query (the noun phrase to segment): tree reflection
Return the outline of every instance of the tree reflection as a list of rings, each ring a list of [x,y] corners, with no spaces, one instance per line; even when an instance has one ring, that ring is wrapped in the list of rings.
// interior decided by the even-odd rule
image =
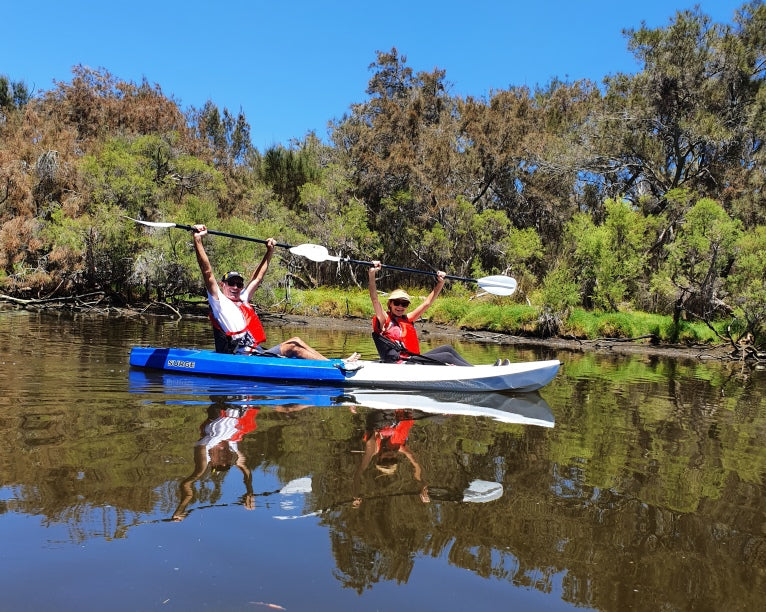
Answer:
[[[605,359],[585,353],[568,358],[563,376],[544,393],[556,416],[555,428],[499,423],[486,418],[435,415],[412,419],[404,442],[414,461],[399,452],[396,471],[384,475],[374,453],[354,485],[365,455],[365,435],[381,415],[364,406],[311,408],[260,403],[262,398],[211,400],[208,393],[190,398],[171,388],[132,397],[118,390],[48,384],[49,401],[18,395],[0,420],[0,430],[6,443],[0,452],[3,479],[0,515],[14,513],[39,518],[41,528],[64,525],[72,542],[130,536],[139,523],[167,521],[161,529],[189,529],[168,521],[188,491],[181,492],[180,483],[191,484],[192,498],[185,507],[204,523],[213,513],[201,512],[205,507],[227,505],[244,520],[274,521],[268,512],[245,513],[241,507],[249,490],[236,453],[229,456],[227,473],[193,463],[194,451],[209,410],[249,404],[257,411],[257,427],[242,435],[237,445],[257,492],[259,472],[282,483],[310,474],[313,488],[298,512],[312,516],[301,529],[313,529],[332,546],[332,569],[339,585],[361,593],[383,582],[411,582],[420,559],[430,558],[509,585],[551,593],[575,605],[604,609],[739,609],[759,609],[766,592],[766,488],[766,386],[757,373],[745,381],[717,366],[641,358]],[[502,484],[503,495],[487,503],[464,502],[464,493],[476,479]],[[92,368],[93,358],[83,349],[81,370]],[[423,503],[419,493],[427,482],[430,503]],[[235,488],[221,487],[227,474]],[[67,362],[61,354],[49,367]]]

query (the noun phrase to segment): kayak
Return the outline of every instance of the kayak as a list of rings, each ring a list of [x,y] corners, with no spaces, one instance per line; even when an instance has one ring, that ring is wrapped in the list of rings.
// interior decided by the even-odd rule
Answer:
[[[227,404],[266,407],[323,407],[346,406],[364,407],[376,410],[411,410],[427,414],[484,417],[504,423],[554,427],[555,421],[551,408],[538,392],[521,393],[440,391],[421,390],[417,391],[393,390],[327,385],[315,385],[294,383],[282,384],[266,381],[204,376],[195,376],[134,368],[129,373],[129,390],[133,393],[162,394],[162,404],[202,405],[207,406],[218,397]]]
[[[347,362],[341,359],[313,360],[226,354],[201,349],[133,347],[130,354],[131,367],[154,369],[171,372],[287,382],[315,383],[390,389],[461,391],[479,392],[500,391],[528,392],[540,389],[554,378],[560,366],[559,360],[552,360],[512,363],[508,365],[481,365],[469,367],[415,364],[394,364],[362,360]]]
[[[414,364],[394,364],[362,360],[350,362],[341,359],[315,360],[225,354],[203,349],[132,347],[130,355],[130,366],[171,372],[287,382],[315,383],[391,389],[458,391],[482,392],[499,391],[527,392],[540,389],[554,378],[560,366],[559,360],[552,360],[512,363],[508,365],[480,365],[472,367]]]

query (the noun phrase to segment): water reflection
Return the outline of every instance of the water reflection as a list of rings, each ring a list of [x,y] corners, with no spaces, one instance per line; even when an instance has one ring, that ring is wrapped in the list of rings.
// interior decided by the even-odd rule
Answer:
[[[418,492],[420,500],[424,503],[429,503],[428,484],[424,479],[421,466],[418,462],[413,451],[407,444],[410,430],[417,419],[428,418],[428,414],[405,409],[393,410],[371,411],[367,416],[363,437],[364,447],[363,455],[354,476],[353,486],[354,494],[353,507],[358,508],[363,502],[362,483],[362,476],[371,465],[375,468],[373,479],[373,489],[384,488],[374,481],[389,482],[397,478],[402,479],[402,470],[398,470],[405,457],[412,468],[411,478],[418,483]],[[398,484],[395,489],[400,489],[402,485]]]
[[[3,534],[4,605],[9,609],[45,609],[57,604],[54,593],[74,591],[68,609],[119,605],[123,609],[157,608],[168,598],[180,609],[247,609],[263,601],[291,609],[306,609],[321,600],[326,608],[390,607],[394,600],[419,608],[480,609],[588,607],[603,610],[682,610],[759,609],[766,596],[766,374],[718,364],[639,357],[518,352],[518,358],[561,358],[562,372],[541,394],[474,398],[323,387],[286,387],[130,371],[126,364],[131,344],[195,345],[195,338],[208,339],[207,322],[167,326],[145,321],[124,322],[0,313],[0,340],[5,348],[0,371],[0,528]],[[395,470],[378,469],[385,433],[399,434]],[[369,337],[327,339],[345,351],[363,348]],[[328,351],[319,331],[284,330]],[[221,444],[221,458],[202,455]],[[36,588],[44,570],[48,589]]]
[[[213,402],[208,409],[207,418],[200,424],[200,437],[193,447],[194,468],[191,474],[182,480],[179,486],[180,501],[172,516],[173,521],[181,521],[188,516],[188,507],[196,497],[197,503],[217,504],[221,497],[221,481],[231,467],[236,467],[243,476],[244,492],[237,502],[247,510],[253,510],[255,506],[255,496],[252,480],[252,471],[240,444],[245,436],[257,428],[256,420],[260,407],[253,403],[254,399],[246,396],[220,396],[213,398]],[[209,471],[208,483],[213,486],[209,490],[203,486],[195,490],[194,485]],[[276,409],[282,411],[300,410],[306,406],[284,406]],[[281,492],[276,491],[257,494],[263,496]]]
[[[397,391],[329,385],[283,384],[260,381],[160,372],[151,370],[131,369],[129,373],[129,390],[135,393],[150,392],[168,396],[169,400],[187,404],[188,400],[178,400],[174,397],[180,394],[190,397],[205,395],[244,393],[261,405],[283,406],[300,405],[323,406],[357,405],[384,410],[408,409],[433,414],[448,414],[491,418],[499,422],[536,425],[553,428],[555,421],[551,408],[538,392],[518,393],[504,393],[494,392],[476,393],[452,391]]]

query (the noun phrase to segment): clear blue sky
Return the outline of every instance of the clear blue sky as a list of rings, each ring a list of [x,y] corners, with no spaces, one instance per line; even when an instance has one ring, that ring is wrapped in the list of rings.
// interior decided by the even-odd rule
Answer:
[[[676,11],[691,8],[695,0],[640,0],[632,3],[612,0],[473,0],[390,0],[386,2],[315,0],[229,0],[214,1],[134,0],[129,2],[42,0],[4,3],[0,33],[0,72],[14,81],[23,80],[33,91],[53,89],[53,81],[71,81],[73,65],[107,69],[117,78],[138,83],[143,77],[179,102],[182,108],[201,107],[209,100],[235,114],[243,110],[252,129],[252,143],[262,151],[271,145],[302,137],[312,129],[325,140],[328,120],[342,117],[353,103],[363,102],[376,52],[396,48],[415,72],[444,69],[453,95],[483,97],[490,91],[516,85],[546,84],[553,77],[571,80],[588,78],[598,82],[616,72],[636,72],[639,68],[627,50],[623,28],[638,28],[643,20],[650,27],[666,27]],[[744,1],[700,0],[701,9],[716,22],[732,23],[734,12]]]

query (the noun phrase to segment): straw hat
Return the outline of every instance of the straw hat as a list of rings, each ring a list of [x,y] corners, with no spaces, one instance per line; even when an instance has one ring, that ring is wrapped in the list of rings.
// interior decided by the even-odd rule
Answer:
[[[388,301],[399,299],[404,299],[409,302],[413,301],[408,293],[401,289],[396,289],[388,296]]]

